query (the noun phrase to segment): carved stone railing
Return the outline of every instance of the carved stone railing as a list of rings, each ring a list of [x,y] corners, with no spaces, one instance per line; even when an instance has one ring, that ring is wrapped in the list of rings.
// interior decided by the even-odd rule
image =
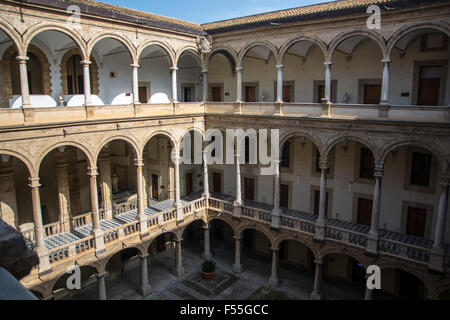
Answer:
[[[115,215],[126,213],[135,210],[137,210],[137,200],[135,199],[121,204],[115,205],[114,204],[113,213],[113,217],[117,216]]]
[[[243,206],[242,209],[242,216],[255,220],[267,223],[271,223],[271,212],[259,209]]]
[[[405,243],[392,240],[380,239],[378,247],[380,255],[381,254],[398,257],[408,260],[420,263],[428,264],[430,260],[430,249]]]
[[[366,248],[368,240],[367,238],[367,234],[341,228],[333,226],[326,226],[325,236],[326,238],[333,241],[337,241],[341,243],[345,243],[350,245],[362,248]]]
[[[49,260],[50,264],[54,264],[73,257],[78,255],[84,253],[94,250],[94,238],[95,237],[91,236],[86,238],[49,250]]]
[[[74,229],[87,225],[91,224],[92,222],[92,214],[93,213],[89,212],[72,218],[72,225]]]
[[[209,208],[222,213],[226,213],[233,214],[233,204],[231,204],[228,202],[221,200],[213,198],[209,198],[208,200],[208,204]]]
[[[314,221],[310,221],[294,217],[287,216],[282,214],[281,219],[281,226],[284,228],[290,229],[304,233],[310,234],[314,234],[315,232],[315,225]]]
[[[50,224],[44,226],[44,236],[47,237],[48,237],[59,234],[64,232],[64,229],[62,223],[58,221],[59,222],[57,222]]]

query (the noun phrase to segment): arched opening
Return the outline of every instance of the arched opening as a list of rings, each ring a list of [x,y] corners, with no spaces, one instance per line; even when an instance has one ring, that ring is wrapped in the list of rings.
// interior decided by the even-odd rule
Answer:
[[[427,289],[421,279],[406,271],[399,269],[390,268],[386,269],[382,269],[381,276],[381,290],[375,290],[375,299],[386,299],[393,300],[391,299],[408,300],[423,300],[427,298]]]
[[[138,270],[139,266],[139,257],[140,253],[137,248],[126,248],[122,250],[114,255],[109,259],[105,269],[110,279],[120,278],[120,282],[130,282],[130,286],[135,283],[139,283],[139,274]]]
[[[172,63],[170,54],[163,47],[156,44],[152,44],[144,48],[139,58],[139,63],[140,67],[139,72],[139,99],[140,103],[149,103],[153,104],[170,103],[172,94],[171,91],[171,77],[169,68],[171,67]]]
[[[97,41],[92,49],[91,54],[95,57],[100,66],[99,70],[100,78],[100,90],[99,97],[106,105],[130,105],[133,101],[132,78],[132,69],[130,66],[133,62],[130,51],[127,46],[117,39],[111,37],[107,37]]]
[[[391,67],[390,72],[391,76],[390,87],[390,103],[400,105],[444,106],[450,104],[450,96],[446,93],[448,86],[448,36],[440,31],[429,28],[424,28],[420,29],[414,28],[412,31],[407,33],[400,38],[392,45],[391,58]],[[406,72],[409,76],[403,76]]]
[[[204,230],[203,228],[204,224],[202,220],[196,220],[186,227],[184,231],[182,236],[183,240],[183,250],[189,250],[191,254],[193,254],[198,257],[201,257],[204,252]]]
[[[41,187],[39,188],[40,196],[42,218],[44,227],[44,236],[49,237],[70,232],[75,232],[76,228],[89,224],[91,220],[91,192],[90,188],[89,177],[86,173],[89,166],[89,162],[87,156],[81,149],[71,146],[62,146],[49,152],[43,159],[40,165],[39,171],[39,175]],[[59,240],[55,238],[51,238],[46,241],[50,248],[58,245]],[[85,217],[81,223],[80,217]],[[71,241],[69,238],[64,240]]]
[[[324,296],[329,298],[338,297],[343,300],[363,300],[366,288],[366,273],[364,265],[354,258],[345,254],[335,253],[327,255],[324,259],[323,270],[325,283],[323,291]]]
[[[325,59],[323,51],[315,42],[308,40],[301,40],[294,43],[285,51],[282,62],[284,67],[283,82],[283,102],[288,103],[292,102],[311,103],[321,103],[321,100],[324,96],[324,78],[325,74],[323,64]],[[311,78],[314,82],[314,90],[311,90]],[[274,89],[276,93],[276,84]]]
[[[382,65],[383,53],[378,43],[370,37],[363,35],[355,35],[346,38],[338,44],[333,53],[332,60],[332,64],[331,101],[335,103],[348,104],[373,104],[377,105],[381,102],[382,84]],[[315,90],[318,94],[317,99],[322,94],[323,88],[315,85]],[[350,80],[346,75],[351,75]]]
[[[259,274],[269,277],[271,268],[272,255],[271,248],[271,243],[268,237],[262,232],[258,230],[249,228],[242,231],[241,235],[242,237],[242,253],[241,258],[242,262],[246,269]]]
[[[124,140],[119,139],[110,141],[104,145],[99,154],[97,161],[97,166],[99,173],[98,180],[99,198],[99,207],[103,210],[106,220],[123,213],[127,214],[137,208],[137,172],[135,164],[135,160],[137,156],[135,148],[128,142]]]
[[[276,58],[273,52],[269,47],[262,45],[256,45],[248,50],[245,54],[242,60],[242,65],[243,69],[242,74],[242,101],[247,102],[272,102],[276,100],[276,95],[274,95],[274,84],[277,79]]]
[[[234,263],[234,251],[235,247],[234,232],[232,227],[226,222],[222,220],[218,219],[214,219],[209,222],[210,234],[210,249],[212,256],[215,261],[220,261],[225,265],[231,267]]]
[[[197,102],[202,100],[202,81],[201,64],[198,57],[196,53],[191,50],[187,50],[182,53],[178,61],[178,82],[177,86],[179,91],[178,92],[178,97],[181,102]]]
[[[148,142],[144,148],[144,174],[143,172],[145,190],[144,194],[146,195],[148,206],[152,207],[168,208],[173,204],[175,196],[175,173],[174,164],[171,157],[174,146],[173,142],[169,136],[163,134],[159,134],[152,137]]]
[[[383,187],[381,197],[381,209],[384,214],[381,218],[380,224],[389,231],[401,233],[407,235],[407,242],[414,241],[419,245],[425,247],[430,247],[430,242],[423,239],[434,239],[435,218],[438,214],[439,206],[440,189],[439,186],[441,169],[439,160],[433,152],[422,146],[412,144],[408,144],[396,148],[391,151],[384,160],[384,170]]]
[[[24,234],[25,238],[34,242],[34,221],[32,208],[31,191],[28,187],[30,175],[29,170],[25,164],[16,157],[4,154],[0,154],[0,218],[5,222]]]
[[[207,100],[213,102],[232,102],[236,101],[236,93],[235,72],[236,64],[235,60],[228,51],[220,50],[212,53],[213,54],[209,57],[208,70],[208,91]],[[229,72],[225,71],[229,68]]]
[[[7,33],[0,29],[0,57],[2,57],[1,62],[0,60],[0,65],[2,72],[0,72],[0,81],[3,85],[0,88],[0,108],[9,108],[11,105],[9,99],[11,99],[13,96],[10,72],[10,61],[7,57],[6,61],[4,56],[6,50],[12,46],[13,50],[16,54],[14,58],[17,56],[17,48],[12,40]]]
[[[96,287],[97,277],[96,278],[97,271],[95,268],[88,266],[79,267],[80,276],[80,282],[81,288],[79,289],[75,288],[69,289],[74,282],[72,277],[75,272],[69,273],[65,273],[59,278],[55,284],[52,289],[52,293],[55,300],[76,300],[77,298],[86,299],[97,299]]]
[[[180,155],[182,159],[180,166],[180,192],[181,196],[192,198],[192,200],[201,195],[201,193],[204,189],[203,162],[203,136],[198,130],[191,130],[184,135],[180,145],[181,146]]]

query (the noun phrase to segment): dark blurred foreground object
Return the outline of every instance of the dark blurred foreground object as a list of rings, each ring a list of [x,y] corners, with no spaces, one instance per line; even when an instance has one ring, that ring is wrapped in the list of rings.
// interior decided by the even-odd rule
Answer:
[[[0,300],[31,300],[29,299],[36,300],[36,297],[23,287],[19,280],[28,275],[31,271],[33,267],[39,264],[39,260],[37,256],[27,243],[23,236],[13,228],[0,219]]]

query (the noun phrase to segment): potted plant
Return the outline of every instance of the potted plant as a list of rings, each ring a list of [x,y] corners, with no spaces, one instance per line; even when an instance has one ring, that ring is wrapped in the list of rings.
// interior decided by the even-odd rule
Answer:
[[[214,279],[216,271],[216,264],[215,262],[211,260],[207,260],[202,263],[202,275],[204,280],[210,281]]]

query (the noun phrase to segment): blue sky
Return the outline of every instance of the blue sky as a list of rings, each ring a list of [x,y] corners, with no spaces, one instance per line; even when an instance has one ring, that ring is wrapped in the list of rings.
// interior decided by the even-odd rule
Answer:
[[[222,20],[266,12],[320,3],[327,2],[331,0],[99,0],[103,2],[126,7],[145,11],[197,23],[204,23]]]

